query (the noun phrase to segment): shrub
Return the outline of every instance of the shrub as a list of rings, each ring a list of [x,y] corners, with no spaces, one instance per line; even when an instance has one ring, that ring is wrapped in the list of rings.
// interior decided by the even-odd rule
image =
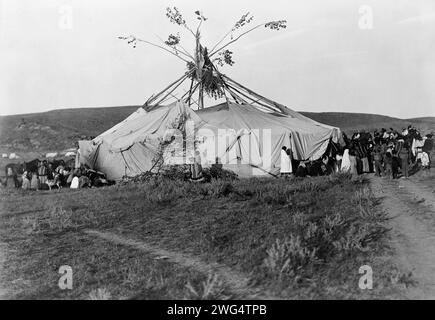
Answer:
[[[202,282],[200,286],[195,288],[189,281],[186,286],[187,290],[185,297],[185,299],[192,300],[226,300],[231,297],[225,293],[225,287],[223,281],[220,280],[217,274],[209,274],[207,279]]]
[[[237,174],[230,170],[223,169],[221,166],[217,165],[212,165],[211,167],[203,169],[203,175],[206,181],[211,181],[212,179],[233,180],[237,180],[238,178]]]
[[[235,191],[233,184],[229,181],[216,180],[212,180],[210,184],[209,185],[210,194],[215,197],[226,197]]]
[[[111,298],[111,293],[105,288],[99,288],[92,290],[89,294],[89,300],[110,300]]]
[[[311,264],[317,262],[316,253],[316,249],[311,250],[304,246],[300,238],[290,234],[290,237],[283,240],[276,239],[275,243],[267,251],[267,256],[264,260],[264,264],[270,274],[277,276],[281,278],[283,275],[293,277],[297,275],[302,269]]]
[[[168,179],[174,181],[187,181],[191,178],[190,167],[189,165],[167,165],[162,167],[158,172],[153,172],[149,171],[145,172],[133,177],[124,177],[120,184],[127,184],[133,182],[150,182],[161,179]],[[202,172],[205,182],[209,182],[213,179],[226,180],[237,180],[238,178],[237,174],[229,170],[224,169],[217,165],[212,165],[211,167],[203,168]]]
[[[374,224],[364,223],[366,224],[352,224],[344,235],[338,240],[332,243],[337,250],[341,256],[352,253],[356,251],[366,252],[370,249],[372,245],[376,243],[387,230],[386,228],[380,225]]]

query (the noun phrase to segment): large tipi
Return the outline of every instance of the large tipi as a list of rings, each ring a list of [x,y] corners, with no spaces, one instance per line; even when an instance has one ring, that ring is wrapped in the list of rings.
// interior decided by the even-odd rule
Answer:
[[[154,169],[157,163],[172,164],[190,163],[199,157],[203,167],[217,162],[241,176],[264,175],[276,175],[280,170],[280,153],[282,146],[290,147],[294,160],[315,160],[320,158],[326,151],[330,142],[338,143],[341,135],[340,129],[319,123],[253,91],[219,71],[211,57],[225,46],[209,53],[200,43],[199,26],[195,35],[196,42],[195,51],[187,65],[188,71],[156,95],[151,96],[144,105],[124,120],[91,141],[79,141],[80,162],[105,173],[109,179],[120,179],[125,176],[134,176]],[[205,107],[204,96],[222,101],[216,105]],[[134,43],[139,39],[133,38],[121,37]],[[179,93],[184,84],[188,89]],[[274,23],[282,25],[282,20]]]

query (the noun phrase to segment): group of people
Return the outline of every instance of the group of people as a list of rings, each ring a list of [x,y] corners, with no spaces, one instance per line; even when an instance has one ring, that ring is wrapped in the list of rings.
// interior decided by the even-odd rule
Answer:
[[[303,161],[293,160],[292,153],[290,148],[284,145],[281,150],[281,160],[280,175],[284,177],[289,177],[293,175],[297,177],[315,176],[324,175],[328,175],[334,172],[335,168],[335,164],[332,157],[328,155],[328,150],[320,159],[313,161],[309,160]],[[296,168],[295,170],[292,168]]]
[[[434,143],[432,137],[432,133],[422,136],[415,127],[409,126],[399,132],[391,128],[387,130],[383,128],[380,130],[375,130],[372,134],[363,130],[354,132],[350,139],[343,132],[344,147],[331,142],[327,150],[321,159],[313,161],[309,160],[305,161],[296,161],[292,159],[290,148],[283,146],[281,152],[281,175],[286,176],[293,174],[299,177],[325,175],[335,172],[348,172],[353,175],[357,175],[367,173],[375,173],[375,175],[395,179],[401,177],[409,177],[411,169],[430,169],[431,160],[430,156]]]
[[[74,189],[92,187],[96,187],[113,184],[113,182],[107,180],[105,174],[91,169],[83,165],[78,168],[74,168],[74,165],[67,163],[63,160],[57,160],[50,162],[46,160],[40,161],[36,160],[20,165],[10,166],[6,168],[6,186],[9,186],[26,190],[47,190],[65,188],[70,188]]]

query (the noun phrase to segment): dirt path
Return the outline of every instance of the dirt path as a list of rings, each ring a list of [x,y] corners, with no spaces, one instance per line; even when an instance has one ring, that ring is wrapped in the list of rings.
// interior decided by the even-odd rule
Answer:
[[[255,288],[250,285],[250,278],[241,273],[236,272],[226,266],[216,263],[206,263],[197,258],[187,254],[170,251],[150,245],[144,242],[123,237],[110,232],[103,232],[95,230],[86,230],[85,233],[89,235],[95,236],[113,243],[131,247],[141,251],[145,252],[154,256],[158,259],[163,259],[180,265],[184,267],[192,268],[204,274],[217,274],[219,279],[225,283],[237,297],[249,299],[276,299],[276,297],[269,296],[260,288]]]
[[[406,295],[409,299],[435,299],[435,194],[425,187],[416,181],[403,179],[397,180],[391,180],[379,178],[373,178],[372,183],[374,190],[379,196],[383,198],[383,206],[393,219],[390,220],[392,231],[392,244],[397,253],[398,264],[404,273],[412,271],[412,279],[418,282],[414,285],[407,288]]]

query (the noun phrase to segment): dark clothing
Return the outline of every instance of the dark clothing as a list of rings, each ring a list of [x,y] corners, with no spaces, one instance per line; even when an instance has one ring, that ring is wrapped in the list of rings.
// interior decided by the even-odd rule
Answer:
[[[393,156],[392,159],[392,169],[393,179],[397,178],[399,170],[400,164],[400,160],[397,156]]]
[[[402,158],[401,161],[401,168],[403,176],[408,177],[409,177],[409,164],[408,159],[406,159]]]
[[[300,166],[299,165],[295,173],[296,178],[297,177],[305,177],[307,175],[307,171],[306,167]]]
[[[393,173],[392,164],[392,156],[388,153],[387,153],[384,158],[385,168],[385,175],[391,178]]]
[[[321,170],[321,175],[328,175],[332,173],[333,171],[333,169],[328,163],[326,164],[322,162],[320,166]]]
[[[358,172],[355,174],[362,174],[363,172],[363,163],[361,158],[357,156],[353,156],[355,157],[356,172]]]
[[[424,146],[423,144],[422,151],[427,152],[428,156],[433,149],[434,143],[432,138],[427,138],[425,141]]]
[[[312,162],[306,165],[307,175],[314,176],[318,176],[320,174],[320,170],[318,162]]]
[[[368,151],[368,141],[367,141],[363,139],[362,141],[355,141],[355,148],[356,154],[359,158],[363,158],[367,157]]]

